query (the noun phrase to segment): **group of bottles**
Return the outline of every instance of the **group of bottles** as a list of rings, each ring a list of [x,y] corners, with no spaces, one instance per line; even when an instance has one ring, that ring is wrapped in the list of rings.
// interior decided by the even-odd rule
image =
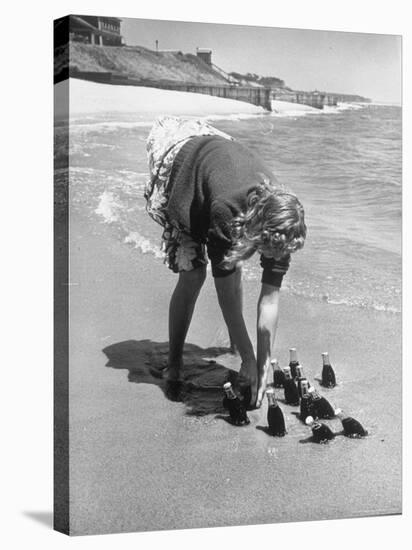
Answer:
[[[302,368],[298,360],[296,348],[290,348],[289,352],[290,354],[290,359],[289,366],[281,370],[276,359],[272,361],[273,371],[274,388],[283,388],[285,383],[285,378],[288,379],[298,380],[304,377]],[[322,365],[321,385],[327,388],[332,388],[336,386],[336,376],[333,368],[330,363],[328,352],[323,352],[322,355],[323,367]]]
[[[360,438],[368,435],[368,431],[362,426],[360,422],[353,418],[345,415],[340,409],[336,409],[335,414],[341,421],[344,435],[351,438]],[[326,442],[334,438],[336,434],[325,424],[314,420],[313,416],[308,416],[304,422],[311,427],[314,441],[321,443]]]
[[[301,408],[300,417],[304,422],[307,416],[311,415],[315,418],[331,418],[335,416],[335,411],[331,404],[314,389],[308,380],[304,375],[303,368],[300,364],[297,358],[297,353],[295,348],[290,348],[290,362],[288,367],[281,369],[277,360],[275,359],[271,361],[273,372],[273,387],[284,389],[284,399],[286,404],[297,406],[300,404]],[[322,353],[323,363],[323,369],[325,372],[325,379],[328,383],[328,387],[331,387],[333,377],[333,384],[336,385],[336,376],[330,363],[328,353]]]
[[[356,419],[346,416],[339,410],[335,410],[328,400],[317,392],[311,385],[303,373],[303,369],[297,358],[296,348],[290,348],[290,366],[280,369],[277,359],[272,361],[273,375],[273,388],[269,388],[266,393],[268,398],[268,420],[269,430],[272,435],[283,436],[286,432],[284,416],[276,401],[274,388],[284,388],[285,403],[296,406],[300,405],[300,419],[311,427],[314,441],[321,442],[332,440],[336,436],[327,425],[319,422],[319,419],[329,419],[338,416],[342,423],[344,434],[350,437],[364,437],[368,433]],[[321,384],[326,387],[334,387],[336,383],[336,376],[330,363],[328,352],[322,353],[323,364]]]
[[[325,397],[321,396],[304,375],[303,370],[297,358],[296,348],[291,348],[289,366],[281,369],[277,360],[271,361],[273,372],[273,384],[269,385],[266,391],[268,402],[267,420],[269,433],[274,436],[283,437],[287,434],[285,419],[275,395],[275,388],[283,388],[284,392],[285,403],[296,406],[300,406],[300,419],[312,428],[313,440],[320,443],[333,439],[335,435],[326,424],[319,422],[320,419],[329,419],[337,417],[341,420],[344,434],[349,437],[366,437],[367,432],[358,421],[343,414],[339,409],[335,410],[331,404]],[[247,406],[247,400],[244,395],[242,399],[237,396],[230,382],[223,385],[225,396],[223,402],[224,408],[228,410],[231,422],[238,426],[246,425],[250,423],[246,410]],[[322,379],[321,384],[326,387],[334,387],[336,383],[336,377],[329,360],[329,356],[326,352],[322,354],[323,362]]]

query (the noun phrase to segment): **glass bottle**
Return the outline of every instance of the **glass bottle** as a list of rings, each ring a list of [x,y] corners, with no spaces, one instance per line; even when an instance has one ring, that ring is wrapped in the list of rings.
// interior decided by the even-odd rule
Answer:
[[[273,377],[273,387],[277,388],[281,388],[283,387],[284,379],[284,374],[279,365],[279,363],[277,359],[272,359],[271,362]]]
[[[314,416],[316,418],[322,418],[327,419],[335,417],[335,409],[327,399],[319,394],[315,389],[316,388],[311,387],[308,391],[312,396],[312,401]]]
[[[362,426],[360,422],[353,418],[344,414],[342,411],[338,410],[336,415],[341,421],[343,428],[345,436],[352,438],[359,438],[368,436],[368,431]]]
[[[290,359],[289,366],[291,370],[292,378],[295,379],[296,377],[296,368],[299,364],[299,362],[297,356],[297,352],[296,348],[291,348],[289,349]]]
[[[223,401],[223,405],[229,412],[230,418],[233,424],[239,426],[249,424],[250,422],[246,412],[246,409],[243,403],[239,398],[234,391],[231,383],[228,382],[223,385],[223,387],[225,394]]]
[[[269,428],[269,432],[274,436],[282,437],[286,435],[286,429],[284,415],[277,402],[274,389],[270,388],[266,391],[266,395],[268,400],[268,404],[267,419]]]
[[[285,367],[283,370],[285,376],[284,385],[284,395],[286,404],[295,405],[299,405],[299,395],[297,387],[295,382],[292,378],[291,371],[290,367]]]
[[[321,381],[321,385],[328,388],[332,388],[336,386],[336,378],[334,370],[331,365],[328,352],[323,352],[322,355],[323,364],[322,371]]]
[[[312,403],[312,396],[309,390],[309,382],[304,378],[301,383],[301,389],[302,393],[300,403],[300,418],[304,423],[308,416],[315,416]]]
[[[311,427],[312,430],[313,440],[318,443],[326,443],[330,440],[334,439],[335,435],[330,428],[326,424],[315,421],[312,416],[308,416],[305,421],[306,424]]]
[[[298,389],[299,396],[300,398],[302,397],[302,393],[301,384],[304,379],[308,384],[310,388],[310,384],[305,376],[304,376],[303,372],[303,368],[301,365],[297,365],[299,366],[296,366],[296,381]]]

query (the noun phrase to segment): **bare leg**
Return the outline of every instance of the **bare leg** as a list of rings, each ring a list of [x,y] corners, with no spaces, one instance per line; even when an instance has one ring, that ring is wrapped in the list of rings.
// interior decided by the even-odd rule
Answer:
[[[236,276],[238,281],[237,292],[237,298],[239,305],[240,303],[240,309],[242,313],[243,311],[243,290],[241,274],[242,274],[241,268],[242,267],[238,266],[236,272]],[[237,348],[233,337],[228,328],[229,335],[230,347],[230,352],[233,354],[237,354],[239,353]]]
[[[233,339],[229,332],[230,348],[230,353],[234,354],[234,356],[237,352],[237,349]]]
[[[192,317],[196,301],[206,277],[206,266],[202,266],[191,271],[185,272],[181,272],[170,302],[169,311],[169,350],[167,380],[178,380],[180,376],[180,371],[183,364],[183,352],[184,344],[187,333]]]

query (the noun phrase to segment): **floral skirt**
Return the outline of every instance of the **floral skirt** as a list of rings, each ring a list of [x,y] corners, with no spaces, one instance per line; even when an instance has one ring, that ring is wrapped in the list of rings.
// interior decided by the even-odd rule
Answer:
[[[232,140],[230,136],[212,127],[206,121],[186,119],[170,116],[164,116],[156,120],[147,139],[147,151],[149,163],[150,179],[146,185],[144,195],[146,202],[146,210],[151,217],[163,227],[162,242],[162,249],[165,253],[165,262],[174,272],[189,271],[201,266],[207,264],[204,245],[193,239],[188,231],[181,227],[173,220],[169,220],[166,211],[169,198],[167,191],[173,163],[182,146],[192,137],[204,135],[217,135]]]

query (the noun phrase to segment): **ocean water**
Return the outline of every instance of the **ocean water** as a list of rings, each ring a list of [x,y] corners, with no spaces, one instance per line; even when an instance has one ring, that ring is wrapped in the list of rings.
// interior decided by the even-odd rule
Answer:
[[[294,255],[283,285],[284,292],[300,295],[318,301],[372,309],[398,314],[401,310],[401,202],[402,198],[401,171],[401,108],[396,106],[366,104],[362,105],[345,105],[313,113],[297,112],[233,117],[208,117],[212,124],[243,142],[263,158],[279,180],[292,189],[304,205],[308,232],[305,248]],[[133,249],[135,254],[152,254],[161,269],[165,269],[159,245],[161,228],[146,215],[143,190],[148,177],[145,143],[152,121],[131,115],[107,113],[72,119],[70,129],[69,202],[73,216],[80,215],[88,218],[93,228],[106,223],[115,239]],[[67,176],[62,163],[67,128],[61,125],[56,132],[56,181],[64,199],[62,188]],[[257,256],[244,264],[244,276],[251,280],[260,281],[260,269]]]

